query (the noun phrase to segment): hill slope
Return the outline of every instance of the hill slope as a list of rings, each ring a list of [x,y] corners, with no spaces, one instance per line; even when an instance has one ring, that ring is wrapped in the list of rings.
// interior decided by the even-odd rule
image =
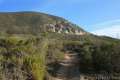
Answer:
[[[10,12],[8,13],[0,13],[0,31],[11,34],[11,33],[14,34],[38,34],[42,32],[46,32],[49,31],[53,32],[57,32],[61,33],[62,32],[67,33],[72,32],[70,33],[75,33],[76,31],[74,30],[78,30],[79,31],[77,32],[82,31],[84,30],[82,29],[76,25],[71,23],[64,19],[56,16],[46,14],[42,13],[34,12]]]

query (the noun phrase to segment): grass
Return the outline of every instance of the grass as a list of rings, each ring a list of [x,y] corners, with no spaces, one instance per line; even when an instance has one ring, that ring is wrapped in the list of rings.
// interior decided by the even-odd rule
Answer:
[[[74,40],[70,39],[75,37],[66,36],[68,37],[61,36],[64,38],[58,37],[60,36],[56,34],[52,34],[54,37],[50,37],[51,34],[46,34],[41,36],[37,36],[29,35],[30,36],[23,35],[25,36],[10,35],[6,37],[6,36],[0,38],[0,72],[7,70],[12,70],[8,67],[7,69],[2,64],[9,65],[8,63],[13,64],[13,70],[16,69],[20,71],[15,73],[13,71],[14,75],[11,74],[13,73],[8,73],[12,75],[10,76],[17,76],[18,73],[19,75],[19,80],[24,80],[30,76],[33,78],[33,80],[43,80],[43,79],[46,75],[46,67],[50,67],[46,65],[47,60],[48,60],[46,56],[49,54],[51,55],[52,59],[62,60],[64,57],[64,51],[67,50],[71,50],[76,53],[76,52],[80,54],[78,57],[81,59],[82,64],[80,64],[80,68],[81,66],[86,69],[85,70],[90,67],[95,66],[97,69],[99,66],[99,61],[97,57],[98,57],[101,59],[106,55],[102,54],[102,56],[101,53],[106,53],[114,55],[118,53],[118,57],[119,55],[119,45],[117,42],[113,42],[102,40],[103,41],[99,40],[97,43],[97,40],[93,42],[91,37],[90,39],[90,37],[86,40],[80,41],[80,39],[72,39]],[[109,63],[111,61],[108,56],[103,60],[99,60],[103,62],[107,59]],[[4,80],[2,78],[2,76],[6,74],[2,73],[0,75],[0,80]],[[22,74],[20,74],[24,72],[29,75],[29,76]],[[107,43],[114,43],[114,45],[110,45]],[[108,66],[110,66],[106,63],[103,65]],[[95,62],[95,60],[97,65],[92,64]],[[24,77],[24,79],[20,78],[20,76]],[[116,58],[111,59],[113,60],[114,59],[118,61]],[[54,38],[56,37],[57,35],[57,38]],[[109,65],[112,66],[112,65],[113,64]],[[104,46],[103,44],[104,41]],[[101,67],[100,70],[102,69]],[[9,76],[4,76],[7,77]],[[101,56],[99,56],[100,54]],[[111,55],[110,57],[112,57]],[[115,62],[114,64],[116,64]],[[87,67],[84,67],[85,66]]]
[[[39,45],[34,44],[36,43],[36,39],[35,38],[31,38],[26,40],[27,39],[22,39],[22,40],[21,42],[21,38],[11,37],[6,38],[1,40],[2,45],[8,45],[6,46],[1,46],[0,49],[0,63],[2,63],[4,61],[9,61],[13,63],[18,66],[18,68],[22,67],[26,67],[25,69],[27,70],[25,70],[28,74],[32,74],[32,77],[36,80],[43,80],[46,71],[45,70],[45,59],[47,48],[48,45],[47,40],[41,41]],[[2,64],[0,67],[4,68],[3,67]],[[2,54],[5,53],[6,53],[6,55]]]

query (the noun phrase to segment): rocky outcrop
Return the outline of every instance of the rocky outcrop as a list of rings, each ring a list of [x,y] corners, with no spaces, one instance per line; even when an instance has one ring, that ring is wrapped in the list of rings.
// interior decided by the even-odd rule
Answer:
[[[49,29],[47,30],[51,32],[63,33],[70,34],[81,35],[85,35],[87,33],[83,31],[78,29],[73,29],[71,25],[66,23],[67,24],[63,23],[65,24],[60,23],[58,24],[48,24],[45,26]]]

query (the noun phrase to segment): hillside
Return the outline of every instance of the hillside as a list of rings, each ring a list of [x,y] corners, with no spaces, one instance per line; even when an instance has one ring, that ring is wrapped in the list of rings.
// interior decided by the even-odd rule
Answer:
[[[106,73],[103,76],[110,74],[110,75],[114,75],[115,77],[119,77],[120,75],[120,40],[108,37],[102,36],[97,36],[85,31],[81,28],[74,24],[62,18],[42,13],[34,12],[12,12],[8,13],[0,13],[0,80],[56,80],[66,78],[66,80],[80,80],[78,76],[82,74],[101,74]]]
[[[68,33],[73,33],[78,32],[75,30],[79,30],[77,31],[79,32],[84,30],[80,28],[76,25],[71,23],[64,19],[60,17],[55,16],[42,13],[34,12],[11,12],[7,13],[0,13],[0,31],[4,33],[4,32],[10,34],[38,34],[42,32],[48,32],[48,31],[52,32],[56,32],[61,33],[61,32]]]

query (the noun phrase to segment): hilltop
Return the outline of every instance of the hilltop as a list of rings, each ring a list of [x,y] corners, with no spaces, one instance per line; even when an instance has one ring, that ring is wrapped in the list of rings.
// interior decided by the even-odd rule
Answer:
[[[11,34],[39,34],[43,32],[51,32],[66,33],[71,33],[82,34],[82,31],[84,35],[84,30],[77,26],[78,25],[73,24],[66,20],[60,17],[55,16],[43,13],[33,12],[9,12],[7,13],[0,13],[0,32]]]

